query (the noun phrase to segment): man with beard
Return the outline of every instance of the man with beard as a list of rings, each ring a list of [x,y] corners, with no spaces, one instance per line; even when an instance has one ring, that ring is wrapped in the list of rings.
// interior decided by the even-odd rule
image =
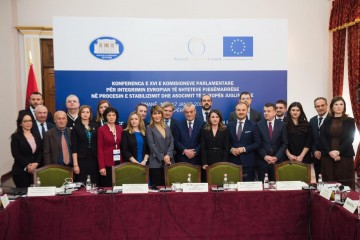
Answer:
[[[276,119],[284,122],[287,122],[287,118],[285,112],[286,114],[287,108],[287,102],[284,100],[281,99],[279,100],[275,103],[276,109]]]
[[[200,104],[202,108],[201,111],[197,111],[196,114],[196,118],[198,118],[204,122],[206,122],[210,111],[212,106],[212,99],[210,95],[206,94],[203,94],[201,98]]]
[[[254,122],[258,122],[262,120],[262,118],[261,113],[251,108],[252,98],[252,96],[250,92],[241,92],[239,98],[239,103],[242,102],[246,103],[248,105],[248,109],[247,118],[248,119]],[[235,111],[233,112],[231,112],[230,115],[228,119],[228,123],[232,122],[233,121],[237,121],[237,119]]]
[[[19,111],[19,115],[21,113],[30,113],[30,117],[31,116],[33,121],[35,121],[36,118],[35,113],[35,108],[39,105],[43,105],[43,101],[42,94],[39,92],[32,92],[32,93],[29,98],[29,101],[30,105],[28,108]],[[54,123],[52,115],[50,112],[47,112],[46,122],[49,122]]]

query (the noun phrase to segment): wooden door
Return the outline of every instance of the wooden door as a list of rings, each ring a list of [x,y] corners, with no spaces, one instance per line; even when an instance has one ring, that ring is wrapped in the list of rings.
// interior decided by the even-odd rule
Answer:
[[[41,42],[41,46],[42,72],[43,76],[42,81],[42,86],[43,92],[42,92],[44,100],[44,104],[48,109],[51,113],[54,113],[56,109],[55,108],[56,104],[55,99],[55,87],[54,64],[53,43],[53,39],[42,39]]]

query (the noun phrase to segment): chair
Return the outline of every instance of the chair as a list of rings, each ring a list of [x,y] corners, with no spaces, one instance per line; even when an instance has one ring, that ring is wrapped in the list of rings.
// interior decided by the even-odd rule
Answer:
[[[115,166],[112,167],[112,185],[115,186],[120,186],[123,184],[148,184],[149,170],[148,166],[144,166],[137,163],[127,162],[126,162],[119,165]]]
[[[201,182],[201,167],[188,163],[182,162],[180,163],[176,163],[169,166],[165,166],[164,170],[165,172],[165,182],[166,186],[171,186],[173,182],[174,183],[178,182],[182,183],[186,183],[188,178],[188,174],[191,174],[191,181],[195,183],[197,183]]]
[[[209,185],[222,185],[223,183],[224,178],[224,174],[228,174],[227,175],[228,182],[234,182],[234,183],[243,181],[242,180],[242,166],[227,162],[219,162],[208,166],[206,170],[207,177],[207,181]]]
[[[285,161],[283,162],[275,165],[275,171],[276,181],[302,181],[308,183],[312,182],[311,181],[311,168],[310,164],[306,164],[298,162],[290,161]]]
[[[34,182],[35,183],[37,182],[37,178],[39,177],[41,182],[41,186],[53,186],[60,187],[64,184],[66,179],[70,178],[73,179],[73,170],[72,168],[60,165],[53,164],[51,165],[47,165],[38,169],[35,169],[33,176]]]

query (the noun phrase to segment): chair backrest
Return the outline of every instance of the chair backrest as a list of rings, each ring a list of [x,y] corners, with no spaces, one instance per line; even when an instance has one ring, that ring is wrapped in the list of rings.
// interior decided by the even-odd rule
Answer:
[[[164,168],[165,174],[165,182],[166,186],[171,186],[172,184],[177,182],[182,183],[186,183],[188,178],[188,174],[191,174],[191,180],[193,183],[197,183],[201,182],[201,167],[196,165],[195,165],[188,163],[182,162],[180,163],[176,163],[171,165]]]
[[[112,167],[112,185],[115,186],[120,186],[123,184],[143,184],[148,183],[149,170],[148,166],[144,166],[137,163],[127,162],[119,165],[115,166]]]
[[[290,161],[286,161],[275,165],[275,170],[276,180],[279,181],[302,181],[308,183],[312,182],[311,181],[311,168],[310,164],[306,164],[298,162]]]
[[[35,169],[33,176],[35,184],[37,180],[37,177],[39,177],[41,182],[41,186],[52,186],[61,187],[64,183],[67,178],[69,178],[73,179],[73,172],[72,168],[60,165],[53,164],[51,165],[47,165],[38,169]]]
[[[207,181],[209,185],[222,185],[223,183],[224,178],[224,174],[228,174],[227,175],[228,182],[232,181],[234,183],[243,181],[242,180],[242,166],[227,162],[219,162],[208,166],[206,170],[207,176]]]

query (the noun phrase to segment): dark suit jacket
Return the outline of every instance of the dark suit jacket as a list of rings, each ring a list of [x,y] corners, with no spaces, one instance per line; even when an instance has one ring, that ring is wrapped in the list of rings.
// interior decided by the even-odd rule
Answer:
[[[189,137],[187,121],[186,119],[183,120],[176,125],[176,129],[174,133],[174,142],[175,148],[177,155],[177,161],[182,162],[186,162],[197,165],[201,165],[201,160],[200,156],[201,154],[200,148],[201,138],[201,131],[205,123],[196,118],[195,118],[193,126],[192,134],[191,138]],[[195,149],[196,153],[195,157],[189,160],[183,152],[186,149]]]
[[[137,144],[136,137],[134,133],[132,134],[128,132],[130,131],[123,131],[122,133],[121,146],[121,151],[124,158],[123,159],[124,162],[129,162],[131,157],[133,157],[140,162],[141,162],[146,154],[149,154],[149,146],[148,148],[147,140],[145,136],[142,136],[143,141],[144,141],[142,149],[142,159],[137,159]]]
[[[312,154],[313,153],[316,151],[320,151],[320,145],[319,147],[320,139],[320,130],[330,119],[330,117],[328,113],[325,119],[323,119],[323,122],[319,130],[318,123],[318,115],[315,116],[310,119],[310,123],[312,127],[313,135],[313,141],[311,149]]]
[[[36,149],[35,153],[32,153],[32,150],[30,145],[24,135],[22,131],[21,132],[17,132],[11,135],[11,151],[12,155],[14,158],[14,163],[12,169],[12,174],[14,175],[18,175],[27,174],[24,170],[25,166],[26,168],[29,163],[36,163],[40,164],[41,160],[42,152],[42,143],[41,139],[38,135],[34,134],[33,135],[35,139],[36,145]]]
[[[196,116],[195,117],[204,122],[205,123],[207,122],[205,121],[204,121],[204,117],[202,112],[202,108],[198,108],[196,111]],[[210,113],[210,110],[209,111]]]
[[[250,120],[254,122],[258,122],[262,120],[262,116],[260,112],[257,111],[252,109],[251,107],[250,109]],[[229,123],[235,121],[235,122],[237,121],[237,117],[235,111],[233,113],[232,111],[229,117],[228,122]]]
[[[31,108],[27,108],[23,110],[21,110],[20,109],[19,114],[22,113],[29,113],[32,118],[33,121],[35,121],[35,118],[30,109]],[[52,115],[51,112],[48,112],[46,122],[54,123],[54,120]]]
[[[236,130],[237,121],[229,122],[228,126],[230,134],[230,149],[232,148],[245,147],[246,152],[239,155],[240,156],[235,156],[230,153],[230,162],[243,165],[245,167],[254,167],[256,162],[257,152],[261,144],[260,136],[257,128],[256,123],[246,119],[243,126],[243,130],[239,141],[236,135],[237,128]]]
[[[86,133],[85,126],[81,123],[80,122],[76,124],[75,125],[71,131],[71,145],[72,153],[77,153],[79,159],[80,158],[86,158],[89,151],[89,142]],[[94,158],[97,158],[97,128],[98,124],[94,122],[89,122],[89,126],[92,133],[91,138],[90,149],[92,154]]]
[[[229,142],[229,132],[227,128],[225,128],[225,129],[221,131],[217,131],[215,137],[213,134],[212,130],[208,130],[202,129],[201,136],[201,153],[202,165],[211,165],[218,162],[227,162],[228,160],[230,147]]]
[[[350,117],[343,119],[339,142],[340,144],[337,150],[340,152],[340,156],[343,157],[353,157],[355,154],[352,143],[354,142],[355,124],[354,119]],[[334,117],[330,117],[329,121],[328,121],[322,125],[320,135],[320,147],[322,155],[323,156],[329,155],[329,151],[336,150],[331,148],[331,137],[330,130],[332,122],[334,119]]]
[[[114,136],[110,130],[108,125],[107,124],[103,126],[98,128],[97,141],[98,157],[99,169],[103,169],[103,168],[115,165],[113,155],[113,150],[116,149],[115,147],[115,143]],[[120,125],[116,125],[116,138],[117,149],[120,149],[122,136],[123,129]]]
[[[287,148],[288,143],[286,125],[283,121],[274,121],[274,126],[271,140],[270,137],[266,120],[263,120],[259,122],[258,121],[257,125],[260,135],[261,142],[261,146],[258,151],[259,155],[260,155],[260,159],[258,159],[257,164],[261,165],[265,165],[269,164],[263,159],[267,155],[274,156],[278,159],[276,163],[279,163],[285,160],[285,152]]]
[[[59,137],[58,129],[55,127],[46,132],[43,141],[43,164],[45,165],[54,164],[58,164],[59,159],[62,147],[61,149],[61,141]],[[70,143],[70,147],[71,145],[71,130],[68,128],[66,128],[67,133],[69,137]]]
[[[40,133],[41,129],[39,129],[39,128],[36,121],[33,122],[33,127],[32,129],[33,133],[38,135],[41,139],[41,135]],[[54,127],[56,127],[54,126],[56,125],[51,122],[46,122],[46,125],[48,129],[48,131]]]

